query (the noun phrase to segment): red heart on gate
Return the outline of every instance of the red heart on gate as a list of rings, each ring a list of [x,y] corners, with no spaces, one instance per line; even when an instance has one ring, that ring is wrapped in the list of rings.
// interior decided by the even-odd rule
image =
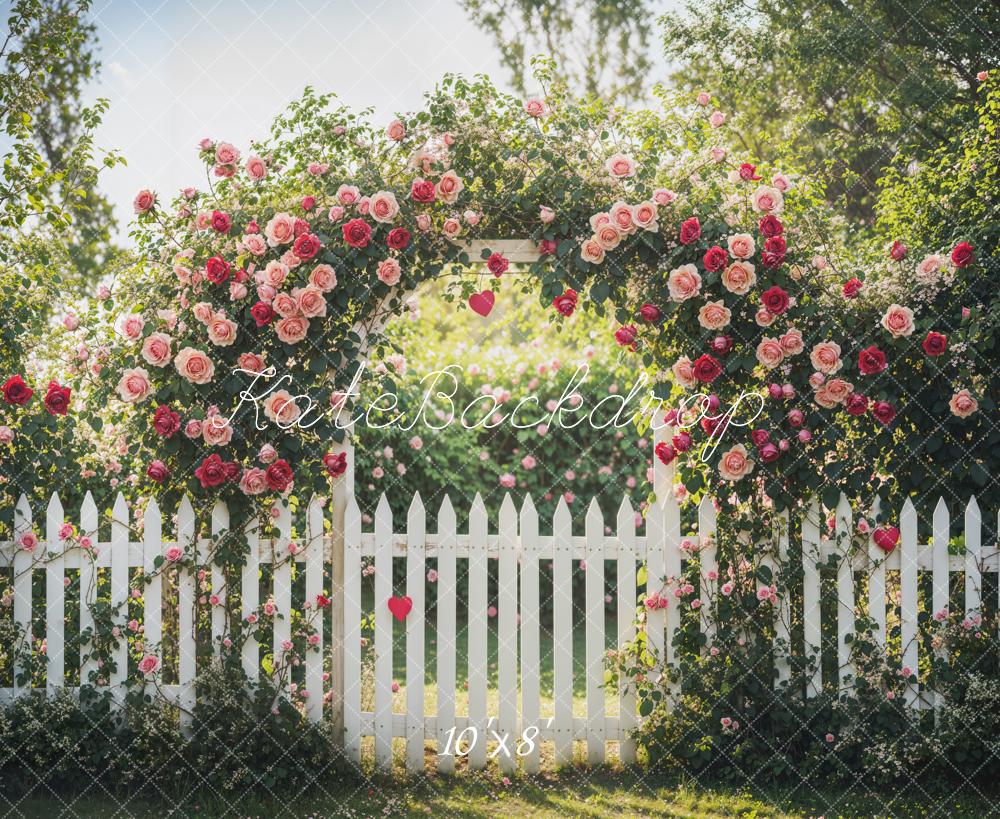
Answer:
[[[475,293],[470,296],[469,301],[469,305],[472,310],[484,317],[488,315],[493,308],[495,301],[495,293],[491,290],[485,290],[480,293]]]
[[[404,621],[411,610],[413,605],[411,598],[409,596],[399,597],[393,596],[388,601],[388,608],[395,618],[399,621]]]
[[[876,545],[889,554],[898,543],[900,535],[900,530],[894,526],[878,528],[873,534],[873,539]]]

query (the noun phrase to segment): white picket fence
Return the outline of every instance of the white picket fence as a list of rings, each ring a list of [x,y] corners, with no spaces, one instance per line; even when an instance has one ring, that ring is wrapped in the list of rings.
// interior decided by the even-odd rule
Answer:
[[[534,727],[536,740],[524,755],[498,753],[496,758],[504,771],[540,769],[540,741],[552,743],[557,764],[572,760],[575,741],[584,741],[589,763],[604,761],[608,743],[617,743],[622,761],[634,760],[635,749],[628,732],[638,724],[634,695],[622,688],[609,709],[603,684],[605,651],[635,637],[636,595],[663,591],[663,577],[677,577],[688,559],[700,561],[700,598],[714,597],[716,590],[715,506],[706,498],[697,511],[700,547],[695,556],[682,550],[681,511],[670,493],[648,510],[644,535],[637,535],[635,511],[626,497],[620,504],[614,534],[606,534],[604,518],[596,501],[587,506],[583,527],[575,527],[569,505],[559,502],[548,534],[543,534],[530,496],[518,511],[506,495],[494,528],[478,495],[471,506],[467,531],[459,533],[450,499],[441,503],[436,534],[426,532],[424,507],[418,495],[410,505],[404,533],[395,533],[392,513],[384,495],[374,517],[374,532],[363,532],[360,510],[352,495],[346,498],[342,541],[334,528],[324,534],[324,507],[315,499],[306,507],[294,560],[304,572],[305,601],[332,587],[324,569],[331,567],[333,604],[320,652],[308,652],[304,661],[309,719],[318,721],[326,711],[342,728],[347,755],[360,762],[364,737],[373,737],[376,764],[388,770],[392,766],[394,737],[404,739],[407,770],[423,771],[428,740],[439,751],[460,747],[472,768],[483,768],[504,735],[509,751]],[[837,680],[824,680],[818,665],[806,689],[813,696],[825,685],[849,689],[852,675],[849,647],[858,611],[868,611],[877,623],[877,636],[885,645],[888,610],[897,606],[886,594],[886,572],[899,572],[902,667],[919,667],[917,631],[919,573],[931,572],[933,593],[922,605],[928,612],[949,608],[949,576],[964,574],[964,610],[975,613],[982,605],[982,574],[999,570],[997,548],[983,549],[980,509],[973,498],[964,513],[965,555],[948,554],[948,536],[955,533],[943,500],[932,511],[933,544],[918,544],[917,510],[908,501],[900,515],[901,544],[887,556],[873,542],[837,562]],[[174,540],[164,539],[162,514],[154,501],[144,511],[141,541],[132,540],[128,505],[119,495],[114,506],[110,541],[97,544],[95,560],[59,542],[58,531],[67,516],[54,495],[45,514],[44,562],[36,562],[13,542],[0,544],[0,571],[13,570],[13,617],[24,626],[32,621],[32,574],[45,573],[46,688],[59,688],[67,665],[64,579],[68,569],[81,571],[81,630],[88,628],[97,572],[109,569],[113,602],[127,598],[131,568],[153,569],[155,559],[176,544],[206,551],[209,538],[193,543],[196,519],[186,500],[177,513]],[[851,508],[842,498],[833,534],[828,531],[815,501],[802,523],[804,649],[821,652],[820,566],[845,553],[854,529]],[[247,530],[251,553],[242,575],[242,614],[259,606],[261,566],[274,561],[272,598],[282,614],[292,607],[292,567],[285,557],[292,537],[292,513],[282,504],[275,539]],[[179,681],[162,689],[186,713],[194,705],[197,662],[193,648],[198,594],[196,575],[184,569],[178,579]],[[362,711],[362,567],[374,560],[374,711]],[[405,624],[405,708],[394,710],[392,617],[386,603],[392,595],[408,595],[414,604]],[[425,713],[426,573],[431,559],[436,560],[436,714]],[[669,607],[648,612],[647,631],[650,645],[669,662],[674,656],[673,634],[680,623],[681,609],[672,599]],[[494,710],[489,709],[487,583],[490,562],[495,560],[498,583],[496,603],[497,679]],[[162,574],[142,590],[144,638],[151,645],[161,640],[165,598]],[[551,596],[553,617],[551,714],[543,715],[540,608]],[[584,620],[586,701],[574,707],[573,629]],[[467,710],[456,714],[457,633],[467,627]],[[614,634],[605,634],[605,571],[613,563],[617,586]],[[586,561],[585,610],[575,609],[570,586],[577,561]],[[98,508],[88,495],[77,519],[82,535],[98,530]],[[783,593],[775,609],[778,640],[789,641],[789,594]],[[251,640],[244,649],[243,668],[252,679],[261,674],[261,647]],[[272,651],[277,658],[289,633],[289,618],[275,619]],[[933,705],[933,695],[918,685],[911,685],[906,700],[916,708]],[[16,508],[16,533],[32,528],[32,512],[23,498]],[[112,692],[121,688],[128,667],[123,640],[116,673],[108,682]],[[216,605],[210,616],[216,652],[225,626],[223,608]],[[405,559],[406,588],[393,588],[392,559]],[[211,518],[215,534],[229,528],[225,506],[218,504]],[[777,527],[778,555],[788,555],[787,516]],[[552,564],[550,588],[540,588],[539,561]],[[455,769],[455,755],[438,755],[436,765],[444,773]],[[0,690],[5,703],[26,690],[16,685]],[[468,601],[468,623],[459,624],[458,600]],[[646,589],[636,589],[637,570],[647,564]],[[778,682],[788,677],[788,663],[778,656]],[[866,586],[868,599],[861,606],[855,591]],[[222,582],[214,568],[209,579],[217,590]],[[324,683],[324,659],[332,673]],[[336,579],[342,558],[343,585]],[[319,692],[334,692],[325,704]]]

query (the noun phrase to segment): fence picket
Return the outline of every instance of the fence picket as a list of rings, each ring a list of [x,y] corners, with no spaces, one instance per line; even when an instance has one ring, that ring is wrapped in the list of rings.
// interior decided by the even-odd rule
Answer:
[[[845,495],[841,493],[835,515],[835,532],[839,561],[837,569],[837,620],[839,687],[841,693],[847,692],[853,684],[856,672],[851,657],[851,643],[856,629],[855,622],[855,602],[853,568],[853,517],[851,508]]]
[[[965,609],[967,614],[979,611],[981,604],[981,574],[982,556],[981,533],[981,515],[977,500],[973,495],[968,503],[965,514],[965,540],[966,544],[965,567]]]
[[[191,729],[193,712],[196,702],[195,682],[197,671],[196,648],[197,644],[196,623],[196,604],[197,594],[195,570],[185,567],[180,570],[178,581],[178,677],[180,688],[180,727],[187,734]],[[185,495],[181,500],[177,514],[177,543],[186,556],[193,556],[195,548],[195,514],[189,497]]]
[[[46,516],[46,548],[48,555],[46,570],[46,689],[51,692],[63,686],[65,681],[65,589],[64,582],[65,572],[64,545],[59,536],[59,531],[65,520],[62,503],[54,492],[49,501]]]
[[[275,606],[275,614],[273,618],[272,641],[273,662],[280,691],[287,691],[291,669],[285,656],[286,652],[283,646],[291,638],[292,564],[289,555],[289,547],[292,542],[291,531],[291,511],[287,501],[283,500],[278,503],[278,514],[277,521],[278,537],[275,543],[272,558],[272,596]],[[213,643],[216,638],[216,623],[213,615]],[[228,515],[224,525],[228,529]],[[213,512],[213,529],[215,518]],[[213,578],[216,574],[213,567]],[[287,673],[283,676],[282,669]]]
[[[647,542],[646,559],[646,581],[645,596],[647,600],[666,593],[666,572],[664,564],[666,550],[664,546],[666,535],[665,529],[667,512],[665,508],[666,501],[657,497],[648,510],[646,521]],[[648,607],[645,612],[647,641],[649,649],[661,663],[669,660],[665,652],[664,629],[667,616],[673,607],[668,606],[666,610],[658,607]],[[650,673],[655,677],[659,675],[659,668],[654,668]]]
[[[779,599],[775,615],[775,649],[776,685],[787,683],[791,675],[791,589],[781,585],[779,589]],[[774,517],[774,538],[778,564],[782,568],[787,565],[789,546],[789,519],[788,510],[786,509]]]
[[[241,615],[244,623],[251,614],[256,614],[259,607],[260,581],[259,553],[260,549],[260,521],[255,515],[245,524],[244,531],[248,551],[245,565],[241,571]],[[252,628],[242,647],[242,669],[251,682],[258,682],[260,673],[260,656],[259,643],[256,636],[256,628]]]
[[[715,603],[718,565],[717,560],[716,527],[716,511],[713,499],[706,495],[700,503],[698,513],[698,530],[700,545],[700,581],[701,617],[702,629],[707,638],[706,650],[714,638],[716,629],[712,613],[716,608]]]
[[[919,651],[918,640],[918,597],[917,514],[912,502],[908,497],[903,506],[900,516],[901,539],[900,560],[902,668],[911,672],[907,677],[912,676],[915,680],[918,674]],[[915,681],[907,684],[906,699],[908,705],[915,705],[919,695],[919,683]]]
[[[305,664],[305,687],[307,694],[307,717],[312,722],[319,722],[323,714],[323,686],[322,677],[325,655],[324,624],[325,610],[317,607],[317,598],[323,593],[324,553],[323,509],[321,499],[313,494],[306,511],[306,533],[305,600],[306,614],[312,617],[312,625],[316,632],[317,645],[306,651]]]
[[[94,685],[98,666],[92,655],[94,650],[93,630],[95,625],[91,609],[97,599],[97,587],[98,575],[96,566],[98,533],[98,510],[92,494],[89,490],[85,495],[80,512],[80,536],[89,538],[93,544],[90,550],[80,548],[80,630],[81,634],[80,653],[81,657],[80,670],[80,685]],[[85,641],[82,635],[91,632],[91,637]]]
[[[526,728],[540,725],[540,630],[538,516],[531,497],[527,495],[522,506],[520,517],[521,564],[520,569],[521,597],[520,602],[521,622],[520,626],[521,648],[521,707],[522,723]],[[540,771],[540,742],[535,742],[523,758],[525,771],[531,775]],[[633,567],[633,589],[635,584]]]
[[[487,756],[487,657],[488,635],[487,612],[488,605],[487,566],[487,545],[488,523],[486,510],[481,496],[477,493],[471,508],[469,519],[469,538],[470,550],[467,606],[468,614],[468,723],[476,732],[468,753],[468,762],[471,769],[476,770],[485,767]]]
[[[121,633],[114,651],[114,666],[109,675],[109,682],[116,697],[120,701],[125,696],[122,687],[128,676],[128,645],[126,637],[126,625],[129,620],[129,532],[130,510],[123,496],[120,492],[116,498],[113,508],[111,528],[110,556],[111,566],[111,602],[115,612],[115,622]]]
[[[573,755],[573,660],[572,543],[572,521],[568,507],[564,498],[560,498],[554,515],[553,530],[554,553],[553,562],[553,679],[555,759],[559,766],[571,764]]]
[[[361,628],[362,610],[361,605],[362,587],[361,564],[361,513],[353,494],[348,497],[344,515],[344,641],[343,645],[344,663],[344,744],[346,757],[357,765],[361,763],[361,699],[362,679]]]
[[[603,764],[605,755],[604,646],[605,640],[604,619],[604,518],[595,497],[589,506],[586,518],[585,612],[586,642],[587,757],[589,764]]]
[[[210,613],[212,647],[216,657],[220,656],[225,625],[226,605],[218,605],[212,607]],[[211,562],[210,572],[212,593],[223,603],[228,600],[230,590],[226,587],[226,583],[221,566],[217,565],[213,554],[209,554],[208,558]],[[216,538],[229,530],[230,524],[228,507],[218,500],[212,509],[212,536]],[[282,520],[279,516],[279,536],[284,536],[284,532],[281,528]],[[291,613],[284,609],[278,609],[288,619]],[[276,650],[274,658],[276,665],[279,660],[280,655]],[[275,635],[278,631],[278,621],[276,617],[275,624]],[[290,529],[290,516],[287,524]]]
[[[497,634],[498,652],[498,732],[501,737],[506,737],[505,751],[501,748],[497,758],[503,773],[513,773],[517,768],[516,748],[519,738],[517,688],[517,592],[518,524],[516,508],[509,494],[505,493],[499,514],[498,596]]]
[[[887,635],[886,606],[886,555],[874,540],[875,525],[881,510],[881,502],[877,496],[871,508],[871,532],[868,539],[869,573],[869,615],[875,624],[875,639],[884,651],[886,645]]]
[[[425,649],[424,641],[425,619],[425,531],[426,515],[419,493],[415,493],[410,505],[407,518],[407,561],[406,594],[412,599],[412,609],[406,621],[406,769],[413,774],[424,769],[424,699],[425,677],[424,671]]]
[[[661,546],[658,550],[662,556],[663,570],[668,579],[673,577],[675,584],[681,576],[682,558],[680,547],[681,539],[681,530],[680,507],[672,491],[660,502],[661,526]],[[681,625],[681,611],[675,600],[663,610],[665,614],[666,632],[663,655],[667,664],[673,666],[676,662],[676,650],[675,645],[676,633]],[[677,689],[676,682],[671,682],[671,691],[676,695]]]
[[[822,689],[822,672],[821,661],[822,639],[821,616],[820,577],[818,566],[820,559],[820,508],[818,499],[814,498],[807,506],[801,526],[802,535],[803,587],[803,620],[804,640],[806,652],[815,652],[814,663],[807,681],[807,696],[812,697],[818,695]]]
[[[143,520],[143,567],[147,580],[143,593],[144,613],[144,634],[145,653],[156,652],[162,661],[161,641],[162,637],[162,585],[163,575],[156,565],[158,557],[163,558],[162,534],[162,517],[155,499],[151,498],[145,508]]]
[[[22,632],[20,651],[15,651],[14,678],[13,685],[15,697],[24,689],[29,689],[33,686],[31,678],[19,682],[27,674],[29,666],[26,660],[32,656],[34,650],[32,624],[32,584],[34,555],[29,551],[16,544],[13,562],[14,584],[14,596],[13,613],[15,621]],[[32,529],[32,513],[26,497],[23,493],[16,504],[14,518],[14,532],[15,544],[22,535]]]
[[[939,497],[933,515],[932,592],[932,617],[936,618],[939,612],[947,611],[949,605],[949,558],[950,518],[948,509],[943,497]],[[940,711],[944,704],[944,698],[940,693],[934,692],[935,719],[938,719]],[[935,652],[938,658],[947,659],[947,648],[942,640],[942,644]]]
[[[455,723],[456,651],[456,609],[457,605],[456,516],[449,496],[445,495],[438,514],[437,605],[437,765],[438,771],[445,774],[453,773],[455,768],[454,747],[445,752],[448,741],[448,731]]]
[[[392,766],[393,708],[391,687],[393,671],[393,617],[388,607],[388,600],[393,594],[393,573],[391,543],[392,539],[392,512],[386,497],[383,492],[375,513],[375,595],[374,599],[375,641],[374,719],[375,727],[375,759],[377,767],[390,772]]]
[[[627,496],[624,496],[618,510],[616,531],[617,537],[617,592],[616,596],[617,610],[617,644],[619,648],[633,641],[636,635],[635,624],[636,602],[636,573],[635,512]],[[619,680],[619,751],[621,762],[627,765],[636,761],[636,742],[629,734],[637,725],[637,705],[635,691],[625,678]]]

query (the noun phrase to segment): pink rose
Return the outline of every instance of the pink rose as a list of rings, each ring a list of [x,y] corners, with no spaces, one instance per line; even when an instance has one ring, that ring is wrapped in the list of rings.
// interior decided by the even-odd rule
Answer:
[[[688,356],[682,356],[671,368],[675,379],[680,385],[686,388],[692,388],[697,382],[693,364],[691,360]]]
[[[158,659],[155,655],[147,654],[142,657],[139,663],[139,669],[144,676],[149,677],[156,673],[160,664],[159,657]]]
[[[233,429],[226,416],[216,415],[210,415],[204,422],[202,428],[202,433],[205,443],[211,446],[222,446],[227,445],[231,441],[233,433]]]
[[[240,490],[245,494],[249,496],[258,495],[268,490],[265,470],[256,467],[244,469],[239,485]]]
[[[540,221],[544,224],[550,224],[555,218],[555,212],[550,208],[544,206],[540,208]]]
[[[255,180],[262,180],[267,174],[267,166],[263,159],[253,154],[247,159],[245,167],[248,175]]]
[[[135,403],[143,401],[149,397],[152,389],[149,381],[148,372],[143,368],[126,369],[121,377],[117,386],[117,390],[122,400],[128,403]]]
[[[156,203],[155,195],[149,189],[144,189],[139,191],[134,199],[133,203],[134,213],[139,214],[146,213],[152,210]]]
[[[672,300],[676,302],[682,302],[696,296],[700,291],[702,280],[694,264],[687,264],[670,271],[668,278],[668,288]]]
[[[720,111],[714,111],[709,117],[709,123],[712,128],[719,128],[726,122],[726,114]]]
[[[320,264],[315,267],[309,276],[309,281],[310,285],[323,292],[328,292],[334,289],[337,284],[337,278],[334,270],[329,264]]]
[[[240,157],[240,151],[229,143],[223,142],[216,145],[215,156],[215,161],[220,165],[231,165],[237,163]]]
[[[814,368],[818,371],[827,375],[832,375],[841,369],[842,365],[840,345],[834,342],[825,341],[816,344],[810,354],[810,360]]]
[[[178,352],[174,360],[175,367],[180,374],[193,384],[204,384],[210,382],[214,376],[214,364],[206,354],[194,348],[187,347]]]
[[[584,261],[593,264],[601,264],[605,258],[605,249],[596,236],[583,242],[581,246],[581,256]]]
[[[738,444],[722,455],[719,466],[720,473],[725,480],[732,481],[738,481],[753,471],[754,462],[748,459],[748,452],[743,444]]]
[[[343,206],[339,205],[333,205],[328,212],[328,220],[333,223],[340,221],[345,216],[345,210]]]
[[[910,308],[895,304],[891,304],[887,311],[881,320],[881,324],[892,336],[897,338],[911,335],[914,329],[913,316],[913,312]]]
[[[212,318],[207,325],[207,330],[210,342],[218,346],[230,346],[235,342],[237,333],[237,325],[231,320],[220,314]]]
[[[296,420],[301,415],[301,410],[295,403],[293,397],[287,390],[281,389],[271,393],[263,400],[263,405],[266,416],[273,422],[286,427]]]
[[[698,93],[696,100],[697,104],[703,107],[708,106],[711,101],[711,95],[707,92],[703,91]]]
[[[962,389],[953,395],[949,402],[949,407],[952,413],[956,416],[963,419],[978,411],[978,401],[971,394],[968,389]]]
[[[609,222],[599,226],[595,234],[595,238],[606,252],[614,249],[620,244],[622,237],[621,231],[616,224]]]
[[[263,357],[257,354],[248,352],[240,354],[237,360],[239,368],[246,370],[250,372],[259,373],[264,369],[265,363]]]
[[[263,237],[258,234],[248,234],[243,237],[242,242],[243,247],[250,253],[256,256],[261,256],[266,252],[267,246]]]
[[[464,188],[464,184],[454,171],[448,170],[440,179],[436,186],[436,192],[438,197],[443,201],[447,203],[452,204],[456,201],[459,195]]]
[[[288,317],[297,313],[299,309],[296,298],[292,295],[286,292],[282,292],[275,295],[271,306],[275,313],[282,317]]]
[[[401,269],[398,261],[393,258],[386,258],[378,265],[377,272],[377,276],[381,282],[389,286],[394,286],[399,282],[401,274]]]
[[[278,213],[273,216],[264,227],[264,234],[270,246],[274,247],[291,242],[295,237],[295,218],[286,213]]]
[[[670,190],[661,188],[654,190],[652,198],[655,203],[659,206],[666,206],[668,205],[677,199],[677,194]]]
[[[728,237],[727,241],[730,254],[735,258],[744,260],[752,257],[755,251],[755,242],[752,236],[748,234],[736,234]]]
[[[120,321],[120,330],[123,336],[131,341],[137,340],[141,337],[145,324],[145,320],[138,314],[124,315]]]
[[[606,161],[605,166],[611,176],[617,179],[629,178],[635,176],[637,169],[637,164],[634,159],[626,155],[620,153],[612,156]]]
[[[798,355],[804,351],[804,343],[801,331],[795,328],[789,328],[785,334],[781,336],[779,340],[783,351],[787,355]]]
[[[0,444],[6,445],[11,443],[14,438],[14,433],[9,426],[4,425],[0,427]]]
[[[547,116],[549,112],[549,108],[544,101],[536,98],[528,99],[524,104],[524,110],[527,115],[533,118],[541,118]]]
[[[773,369],[780,365],[784,358],[784,351],[778,339],[766,337],[758,344],[756,351],[757,360],[762,364],[769,369]]]
[[[203,424],[199,419],[190,419],[185,424],[184,433],[187,438],[194,440],[201,437]]]
[[[164,367],[170,362],[171,356],[171,345],[172,341],[171,337],[163,333],[155,332],[146,338],[142,347],[141,353],[145,361],[152,366],[160,367]]]
[[[732,293],[740,295],[746,294],[756,283],[757,279],[754,265],[744,261],[736,261],[724,269],[721,278],[723,286]]]
[[[389,139],[400,143],[404,138],[406,134],[406,129],[403,123],[399,120],[395,119],[386,127],[386,135]]]
[[[270,444],[264,444],[259,451],[258,458],[262,463],[268,464],[272,463],[278,459],[278,454],[276,449]]]
[[[768,186],[760,186],[754,192],[751,198],[752,206],[756,211],[766,213],[779,213],[783,205],[783,194],[776,188]]]
[[[308,285],[307,287],[293,291],[298,309],[301,314],[307,318],[324,317],[327,313],[327,304],[323,292],[316,288]]]
[[[289,273],[289,267],[276,259],[268,262],[263,271],[259,274],[261,282],[272,286],[279,289],[284,283]]]
[[[636,227],[633,216],[633,211],[632,207],[621,201],[617,201],[611,208],[609,214],[611,221],[623,234],[630,235],[636,231]]]
[[[295,344],[301,342],[306,336],[309,326],[309,322],[307,318],[303,316],[288,316],[281,319],[275,323],[275,331],[280,341],[287,344]]]
[[[399,205],[393,193],[386,191],[379,191],[372,196],[369,203],[369,214],[377,221],[381,223],[391,223],[399,213]]]
[[[416,227],[423,232],[430,231],[432,224],[429,214],[419,214],[416,218]]]
[[[698,320],[702,327],[711,330],[718,330],[724,328],[730,323],[731,317],[731,310],[725,306],[722,300],[708,302],[699,309]]]
[[[658,205],[653,201],[647,201],[636,205],[632,210],[632,218],[636,226],[648,231],[656,231],[657,227]]]
[[[459,220],[455,218],[447,218],[442,226],[442,232],[445,237],[451,239],[457,237],[461,231],[461,224]]]

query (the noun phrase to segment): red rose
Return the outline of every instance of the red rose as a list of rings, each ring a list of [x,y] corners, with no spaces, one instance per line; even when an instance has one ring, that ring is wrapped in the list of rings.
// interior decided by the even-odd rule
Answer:
[[[553,305],[558,312],[565,317],[569,317],[574,311],[577,305],[578,296],[575,290],[567,289],[563,294],[553,299]]]
[[[322,460],[325,468],[329,476],[336,477],[345,473],[347,469],[347,456],[345,452],[338,453],[340,454],[327,453]]]
[[[56,381],[51,381],[48,386],[47,392],[44,399],[44,405],[48,412],[53,415],[66,415],[70,401],[71,389],[68,387],[61,387]]]
[[[787,310],[789,305],[789,298],[788,293],[779,286],[775,285],[766,291],[761,296],[761,302],[768,312],[774,315],[779,315]]]
[[[775,444],[769,442],[760,447],[759,452],[761,459],[764,463],[771,463],[777,460],[780,456],[780,452],[778,448]]]
[[[770,440],[769,433],[763,429],[756,429],[751,431],[751,439],[755,447],[761,447]]]
[[[202,487],[207,489],[218,486],[225,482],[227,477],[226,466],[219,455],[213,453],[204,459],[199,467],[195,469],[194,473],[200,482]]]
[[[940,333],[934,331],[930,331],[922,343],[922,346],[926,354],[930,356],[940,356],[947,350],[947,337]]]
[[[262,327],[270,323],[274,316],[273,308],[267,302],[259,301],[252,306],[250,311],[256,323],[257,327]]]
[[[701,228],[700,223],[697,217],[691,217],[683,222],[680,229],[680,242],[683,244],[692,244],[700,238],[701,234]]]
[[[302,198],[301,203],[303,210],[307,212],[312,210],[315,205],[316,199],[312,196],[306,196]]]
[[[304,261],[314,258],[321,248],[321,243],[318,237],[310,233],[299,236],[295,241],[293,245],[293,252],[295,256]]]
[[[860,372],[864,375],[875,375],[884,371],[887,366],[885,354],[873,345],[860,351],[858,357],[858,365]]]
[[[615,339],[618,344],[624,347],[630,347],[634,345],[638,334],[637,328],[632,324],[620,326],[614,334]]]
[[[321,609],[330,606],[330,599],[322,594],[317,594],[315,602],[317,608]]]
[[[713,246],[704,254],[703,261],[706,270],[710,272],[715,272],[725,267],[729,259],[728,254],[725,250],[718,246]]]
[[[733,337],[726,335],[720,335],[711,339],[709,343],[710,349],[715,353],[719,355],[727,355],[733,348],[734,344]]]
[[[894,419],[896,415],[896,411],[892,405],[885,401],[877,401],[872,406],[871,411],[873,415],[878,421],[884,425],[890,424]]]
[[[393,249],[402,250],[406,248],[410,242],[411,236],[410,232],[404,228],[398,227],[391,230],[387,236],[386,241],[388,246]]]
[[[869,402],[867,397],[861,394],[855,393],[851,393],[847,398],[845,402],[845,408],[850,415],[857,416],[863,415],[867,411]]]
[[[154,414],[153,425],[154,430],[160,435],[165,438],[171,438],[180,428],[180,418],[179,414],[173,411],[166,405],[160,405],[156,410]]]
[[[4,400],[9,404],[16,405],[24,405],[30,400],[33,394],[33,390],[25,383],[21,375],[16,375],[9,378],[4,384],[2,388]]]
[[[509,268],[509,262],[500,252],[494,252],[489,257],[487,261],[487,268],[498,278]]]
[[[241,476],[242,471],[240,465],[234,461],[223,462],[224,471],[226,479],[230,481],[238,481]]]
[[[712,356],[707,354],[703,354],[694,362],[693,369],[695,377],[698,381],[705,383],[709,383],[713,381],[721,374],[722,370],[719,361]]]
[[[669,465],[677,456],[677,452],[673,446],[665,442],[660,442],[654,447],[654,452],[660,461],[666,465]]]
[[[685,452],[689,450],[693,442],[690,434],[685,431],[681,431],[672,437],[671,443],[677,452]]]
[[[742,180],[747,181],[758,181],[762,178],[756,173],[756,166],[749,163],[742,163],[739,167],[739,175]]]
[[[309,222],[299,217],[296,217],[293,223],[293,235],[295,238],[311,232],[311,227]]]
[[[291,484],[293,480],[293,472],[286,460],[280,459],[269,465],[265,474],[267,485],[273,490],[279,492],[284,492]]]
[[[435,187],[432,182],[421,179],[413,180],[411,187],[411,197],[414,201],[422,203],[429,203],[434,201],[436,195],[435,191]]]
[[[863,283],[855,277],[850,279],[844,283],[842,290],[844,298],[855,298],[863,287]]]
[[[658,322],[662,316],[661,310],[655,305],[651,303],[645,303],[640,308],[639,312],[642,319],[650,323]]]
[[[220,284],[224,282],[228,279],[231,269],[231,265],[220,257],[212,257],[206,263],[206,276],[208,280],[215,284]]]
[[[245,233],[250,234],[254,234],[259,233],[259,227],[256,220],[252,220],[248,222],[245,228]]]
[[[889,253],[891,258],[896,261],[900,261],[904,259],[908,252],[908,248],[899,241],[894,241]]]
[[[213,229],[222,234],[228,233],[232,224],[229,215],[222,211],[214,210],[211,219],[211,225]]]
[[[154,460],[149,465],[147,469],[147,476],[152,480],[158,483],[162,483],[170,475],[170,471],[166,465],[160,460]]]
[[[951,259],[957,268],[964,268],[974,261],[974,256],[973,247],[967,242],[963,242],[956,245],[953,249],[951,255]]]
[[[539,255],[543,256],[556,254],[557,246],[556,241],[550,240],[542,240],[539,244],[538,249]]]
[[[356,218],[345,223],[342,230],[344,239],[349,246],[357,248],[364,248],[369,244],[372,232],[370,226],[362,219]]]
[[[768,268],[775,268],[780,266],[784,260],[787,247],[784,238],[779,235],[768,237],[765,241],[764,248],[762,254],[762,261],[764,266]]]
[[[783,226],[779,219],[773,215],[770,214],[763,217],[759,224],[759,231],[766,237],[773,237],[780,236],[783,232]]]

